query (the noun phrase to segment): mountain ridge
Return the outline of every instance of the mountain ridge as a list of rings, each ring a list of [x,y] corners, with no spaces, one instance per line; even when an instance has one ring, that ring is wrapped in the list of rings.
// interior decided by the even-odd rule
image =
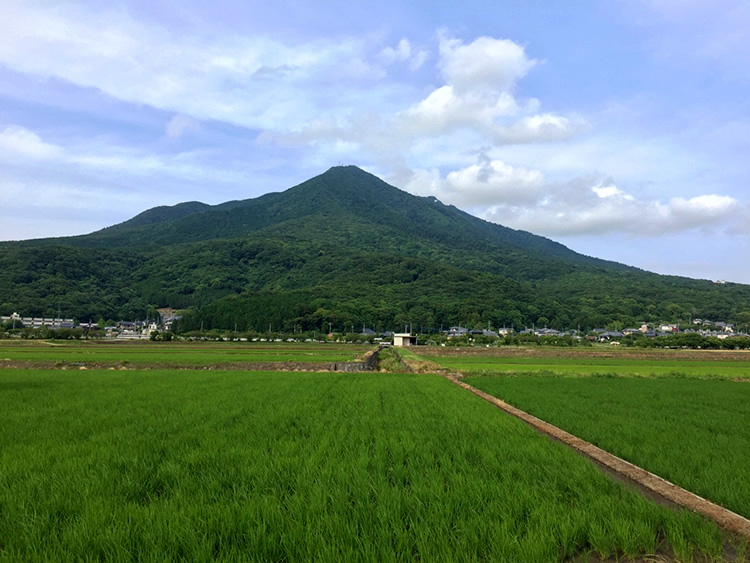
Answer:
[[[592,261],[601,266],[633,267],[580,254],[551,239],[482,220],[451,205],[446,205],[432,196],[423,197],[409,194],[354,166],[336,166],[317,176],[281,192],[268,193],[256,198],[232,201],[212,206],[198,202],[189,202],[149,209],[122,223],[86,235],[21,241],[27,245],[48,244],[66,244],[107,248],[154,244],[160,245],[244,236],[287,221],[299,220],[316,212],[351,214],[382,227],[402,230],[405,225],[433,237],[474,246],[478,242],[507,244],[521,250],[541,250],[549,254],[577,260]]]
[[[546,322],[571,327],[701,316],[725,318],[750,312],[750,286],[718,287],[708,281],[656,275],[627,265],[585,256],[547,238],[484,221],[434,198],[411,195],[354,166],[336,167],[284,191],[212,206],[196,201],[149,209],[122,223],[86,235],[1,244],[0,249],[0,309],[3,315],[18,311],[44,315],[62,308],[77,318],[148,317],[158,306],[192,310],[188,317],[207,326],[268,326],[267,315],[275,322],[315,326],[324,322],[370,319],[367,324],[398,325],[418,317],[425,326],[455,323],[529,324]]]

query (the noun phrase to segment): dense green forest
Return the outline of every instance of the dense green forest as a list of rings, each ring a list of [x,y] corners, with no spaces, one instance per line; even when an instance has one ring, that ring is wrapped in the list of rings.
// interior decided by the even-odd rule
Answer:
[[[355,167],[337,167],[285,192],[214,206],[193,202],[150,210],[124,223],[84,236],[0,244],[0,315],[15,312],[28,316],[61,314],[81,320],[105,318],[152,319],[158,307],[170,307],[186,311],[180,329],[214,328],[310,330],[326,328],[330,323],[341,331],[350,326],[387,330],[409,324],[429,331],[454,325],[484,327],[545,325],[554,328],[590,328],[615,324],[621,327],[642,322],[687,321],[693,317],[750,323],[750,286],[657,275],[623,265],[580,255],[551,240],[483,221],[434,199],[412,196]]]

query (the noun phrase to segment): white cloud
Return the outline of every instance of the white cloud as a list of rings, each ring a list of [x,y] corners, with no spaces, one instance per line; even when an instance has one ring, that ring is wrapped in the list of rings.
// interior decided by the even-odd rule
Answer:
[[[421,68],[429,59],[431,55],[430,51],[426,49],[421,49],[414,54],[411,59],[409,65],[410,70],[415,71]]]
[[[82,143],[70,143],[64,148],[59,145],[45,141],[36,133],[24,127],[12,125],[0,132],[0,161],[6,164],[5,175],[9,174],[7,167],[34,169],[37,160],[45,160],[51,166],[70,166],[85,170],[111,174],[148,175],[156,173],[186,178],[207,180],[231,176],[236,180],[241,180],[241,175],[233,174],[229,171],[206,167],[204,163],[198,163],[200,153],[183,153],[158,155],[146,150],[104,143],[96,139]]]
[[[543,174],[536,170],[514,167],[497,160],[491,161],[483,157],[479,163],[448,173],[443,180],[437,169],[417,171],[403,188],[418,195],[432,195],[447,203],[462,207],[471,207],[492,205],[500,201],[510,204],[532,204],[538,199],[538,190],[545,185]]]
[[[447,134],[458,128],[473,128],[486,134],[492,134],[495,129],[494,124],[496,119],[517,114],[519,110],[517,102],[510,94],[503,92],[497,94],[490,99],[480,93],[469,93],[459,97],[451,85],[445,85],[433,91],[429,96],[396,117],[395,124],[400,134],[412,136],[417,135],[438,135]]]
[[[612,198],[620,199],[624,201],[636,201],[634,196],[623,191],[615,185],[612,179],[609,179],[598,185],[592,186],[591,190],[601,199]]]
[[[623,138],[620,130],[568,141],[591,127],[584,117],[542,108],[541,100],[519,96],[517,85],[540,63],[515,41],[484,36],[468,42],[443,34],[438,38],[435,65],[439,82],[429,86],[404,79],[430,60],[430,52],[405,37],[387,46],[370,36],[313,40],[295,44],[268,37],[226,33],[209,36],[192,30],[179,34],[133,18],[123,9],[99,8],[95,10],[66,3],[36,4],[7,0],[0,24],[0,64],[18,73],[101,92],[114,99],[148,105],[168,113],[159,121],[167,138],[175,140],[220,120],[259,132],[257,147],[264,154],[280,155],[291,147],[305,159],[304,165],[326,167],[336,161],[373,162],[404,182],[396,184],[419,194],[431,194],[499,222],[549,235],[613,232],[647,234],[706,228],[734,221],[742,204],[722,193],[721,181],[687,183],[680,180],[701,174],[705,160],[662,138]],[[72,176],[79,174],[93,191],[95,179],[114,175],[136,184],[168,178],[193,182],[244,183],[243,168],[224,167],[202,154],[160,152],[164,146],[132,148],[93,140],[85,143],[43,139],[30,129],[15,125],[0,128],[0,158],[27,172],[42,158]],[[648,195],[643,188],[649,182],[680,186],[681,197]],[[19,172],[5,184],[18,193]],[[477,153],[488,154],[475,163]],[[626,182],[616,183],[607,173]]]
[[[415,171],[408,179],[404,189],[418,195],[432,195],[448,203],[471,210],[476,214],[494,222],[548,236],[565,236],[616,233],[637,236],[654,236],[667,233],[709,228],[740,221],[743,205],[730,196],[712,194],[702,195],[691,198],[672,198],[665,202],[653,199],[639,198],[616,185],[613,179],[594,176],[582,177],[563,184],[548,184],[540,171],[511,166],[503,162],[482,157],[478,163],[441,175],[437,169]]]
[[[391,113],[384,111],[365,112],[358,110],[331,116],[313,116],[293,132],[268,131],[262,134],[262,141],[298,146],[305,144],[348,141],[378,158],[416,155],[416,148],[433,138],[441,138],[445,154],[421,155],[420,168],[435,166],[447,156],[467,151],[466,140],[470,136],[474,151],[478,146],[543,143],[565,140],[588,128],[584,118],[575,115],[563,116],[549,112],[539,113],[540,101],[534,98],[519,100],[513,94],[514,86],[537,62],[527,57],[523,48],[512,41],[482,37],[468,44],[454,38],[442,37],[440,41],[440,59],[437,64],[446,83],[434,88],[425,96]],[[404,60],[412,56],[413,52],[407,40],[401,40],[397,47],[389,47],[379,55],[389,61]]]
[[[497,39],[489,37],[481,37],[467,45],[458,39],[445,37],[440,41],[441,69],[445,80],[461,93],[485,89],[493,91],[507,92],[512,90],[518,80],[524,77],[537,62],[527,57],[523,47],[507,39]]]
[[[382,50],[379,57],[387,64],[391,64],[408,60],[411,56],[411,45],[407,38],[402,38],[396,47],[387,47]]]
[[[428,59],[431,53],[426,49],[415,49],[411,44],[407,38],[402,38],[395,47],[388,46],[381,50],[378,56],[379,60],[386,65],[391,65],[397,63],[408,63],[408,68],[413,71],[418,70]]]
[[[45,159],[54,158],[60,155],[61,151],[60,147],[43,141],[38,135],[23,127],[14,125],[6,127],[0,134],[0,150],[15,155],[10,158],[14,158],[19,155],[35,159]],[[2,155],[0,152],[0,159]]]
[[[498,144],[516,144],[565,140],[587,129],[588,126],[583,118],[576,116],[569,118],[548,113],[525,117],[509,126],[505,127],[496,127],[493,132],[494,138]]]
[[[446,83],[436,88],[426,97],[395,116],[393,129],[399,136],[442,135],[451,134],[460,129],[472,129],[484,136],[488,141],[498,145],[558,141],[566,139],[585,129],[585,120],[578,116],[565,117],[549,113],[537,114],[540,103],[535,99],[520,101],[513,94],[514,86],[537,62],[527,57],[523,47],[509,40],[480,37],[468,45],[457,39],[442,37],[440,44],[440,67]]]
[[[386,76],[379,64],[369,60],[367,40],[349,38],[317,41],[294,45],[259,36],[224,35],[211,37],[189,34],[176,35],[163,28],[135,20],[124,11],[102,8],[96,12],[73,4],[38,5],[12,0],[3,4],[3,17],[0,21],[0,63],[17,72],[33,76],[58,78],[82,87],[94,88],[116,99],[150,106],[200,119],[215,119],[246,127],[276,130],[293,130],[313,116],[340,107],[348,107],[342,96],[331,96],[331,89],[345,90],[353,102],[367,99],[369,86]]]
[[[589,193],[585,191],[579,192],[579,201],[568,195],[569,186],[562,186],[536,205],[523,207],[500,204],[490,208],[485,215],[487,219],[548,236],[569,236],[614,233],[648,237],[697,229],[711,229],[736,219],[741,206],[740,202],[728,196],[706,195],[686,200],[682,198],[673,198],[664,203],[657,200],[639,199],[613,186],[592,186]]]
[[[92,212],[106,212],[120,220],[127,218],[116,214],[142,211],[146,201],[154,205],[203,198],[207,195],[188,194],[197,185],[211,185],[215,191],[232,185],[232,195],[236,197],[236,186],[246,181],[248,173],[234,166],[217,163],[210,153],[203,151],[190,151],[168,154],[157,154],[147,148],[138,149],[110,144],[100,139],[87,140],[83,143],[73,140],[58,144],[47,142],[36,133],[20,126],[9,126],[0,132],[0,161],[3,171],[0,181],[0,207],[3,217],[25,215],[31,220],[39,222],[48,209],[59,209],[61,221],[67,214],[86,215],[97,229],[103,225],[100,218],[93,216]],[[38,229],[30,227],[23,236],[34,236]],[[6,238],[18,238],[19,234],[8,234]]]
[[[699,227],[726,219],[729,215],[739,210],[741,204],[735,199],[726,195],[708,194],[686,199],[679,197],[671,199],[667,206],[666,213],[668,217],[685,228]]]

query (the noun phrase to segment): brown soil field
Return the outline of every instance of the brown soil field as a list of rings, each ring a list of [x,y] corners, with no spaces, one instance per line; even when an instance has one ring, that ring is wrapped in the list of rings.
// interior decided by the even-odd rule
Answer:
[[[335,367],[342,364],[359,363],[355,361],[348,362],[243,362],[208,364],[198,366],[165,362],[150,362],[146,363],[132,362],[57,362],[29,361],[0,359],[0,368],[29,369],[50,369],[73,370],[101,369],[140,370],[168,369],[173,370],[214,370],[237,371],[341,371]]]
[[[612,358],[652,360],[732,361],[750,361],[750,350],[700,350],[682,349],[678,350],[668,349],[626,349],[614,347],[609,348],[599,347],[548,348],[544,347],[522,347],[506,346],[489,348],[471,347],[447,347],[424,346],[415,351],[421,356],[452,357],[539,358]]]

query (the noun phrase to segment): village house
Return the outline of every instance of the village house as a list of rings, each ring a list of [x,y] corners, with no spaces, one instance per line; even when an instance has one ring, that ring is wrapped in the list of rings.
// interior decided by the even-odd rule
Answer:
[[[469,331],[467,328],[459,326],[453,326],[448,329],[448,333],[449,337],[456,337],[463,336],[469,333]]]
[[[17,313],[13,313],[12,315],[0,317],[0,323],[13,322],[18,327],[37,329],[45,327],[52,328],[75,328],[74,319],[40,317],[22,317]]]
[[[606,331],[598,334],[597,338],[600,342],[604,342],[609,341],[614,338],[621,338],[625,335],[621,332],[617,331]]]

